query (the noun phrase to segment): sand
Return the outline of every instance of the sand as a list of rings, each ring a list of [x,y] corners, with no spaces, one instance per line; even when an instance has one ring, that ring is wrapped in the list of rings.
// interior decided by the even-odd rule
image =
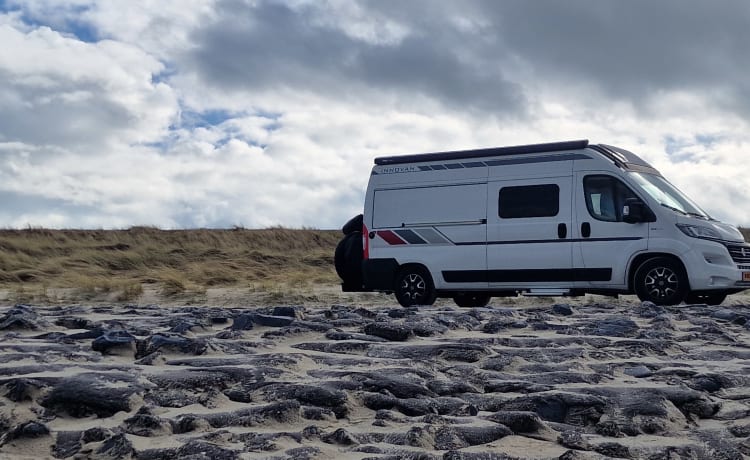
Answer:
[[[316,300],[277,309],[245,292],[213,291],[205,305],[181,305],[151,297],[134,305],[102,304],[0,306],[0,333],[0,458],[128,458],[149,459],[198,458],[309,458],[313,459],[414,458],[478,459],[509,458],[750,458],[750,304],[744,296],[730,297],[723,306],[687,305],[661,308],[634,300],[589,296],[579,299],[497,299],[484,309],[460,309],[443,299],[434,306],[402,309],[390,297],[342,295],[326,288],[310,294]]]

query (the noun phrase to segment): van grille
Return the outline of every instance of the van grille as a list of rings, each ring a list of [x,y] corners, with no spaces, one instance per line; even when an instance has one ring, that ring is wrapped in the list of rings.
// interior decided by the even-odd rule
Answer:
[[[732,258],[736,263],[745,264],[750,263],[750,244],[746,244],[742,245],[726,245]]]

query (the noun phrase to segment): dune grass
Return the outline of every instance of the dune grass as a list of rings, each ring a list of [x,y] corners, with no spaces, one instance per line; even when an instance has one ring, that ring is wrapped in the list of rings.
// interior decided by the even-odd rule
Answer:
[[[239,228],[224,229],[162,230],[150,227],[135,227],[125,230],[54,230],[33,228],[18,230],[0,230],[0,289],[12,293],[9,300],[21,302],[46,300],[48,290],[63,289],[73,291],[73,298],[82,300],[100,298],[117,301],[134,301],[149,289],[164,297],[178,297],[182,295],[199,295],[212,288],[242,288],[270,293],[271,297],[285,295],[289,286],[295,286],[306,292],[310,286],[336,285],[340,282],[333,266],[334,249],[341,236],[340,231],[276,228],[253,230]],[[750,241],[750,229],[741,229],[746,240]]]
[[[136,298],[143,292],[143,286],[156,286],[165,297],[188,292],[200,292],[212,287],[251,287],[260,283],[267,286],[279,284],[339,283],[333,265],[333,251],[341,236],[339,231],[299,230],[276,228],[258,230],[230,229],[161,230],[149,227],[135,227],[125,230],[52,230],[46,229],[0,230],[0,287],[30,292],[36,288],[74,288],[85,298],[114,292],[117,300]]]

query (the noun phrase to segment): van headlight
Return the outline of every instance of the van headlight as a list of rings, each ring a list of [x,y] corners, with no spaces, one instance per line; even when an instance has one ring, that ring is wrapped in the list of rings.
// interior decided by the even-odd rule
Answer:
[[[703,239],[716,240],[721,240],[721,235],[717,231],[711,228],[702,226],[685,224],[676,224],[677,228],[681,230],[685,234],[690,237]]]

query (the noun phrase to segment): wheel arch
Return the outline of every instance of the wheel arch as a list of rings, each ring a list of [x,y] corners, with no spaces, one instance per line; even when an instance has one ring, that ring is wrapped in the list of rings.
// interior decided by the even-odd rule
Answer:
[[[425,264],[418,262],[408,262],[399,264],[393,279],[394,284],[395,284],[398,273],[407,268],[417,267],[423,269],[430,277],[434,286],[435,281],[434,277],[431,271]]]
[[[405,263],[400,266],[393,283],[393,290],[399,303],[405,307],[416,305],[432,305],[437,297],[437,292],[432,274],[428,268],[423,264],[419,263]],[[418,295],[423,300],[417,302]],[[421,278],[423,282],[416,282]]]
[[[689,290],[689,277],[687,273],[687,269],[680,257],[672,253],[658,252],[645,252],[637,255],[631,260],[628,271],[628,293],[634,293],[635,291],[634,283],[635,275],[639,267],[648,260],[661,257],[670,259],[678,263],[685,275],[688,285]]]

